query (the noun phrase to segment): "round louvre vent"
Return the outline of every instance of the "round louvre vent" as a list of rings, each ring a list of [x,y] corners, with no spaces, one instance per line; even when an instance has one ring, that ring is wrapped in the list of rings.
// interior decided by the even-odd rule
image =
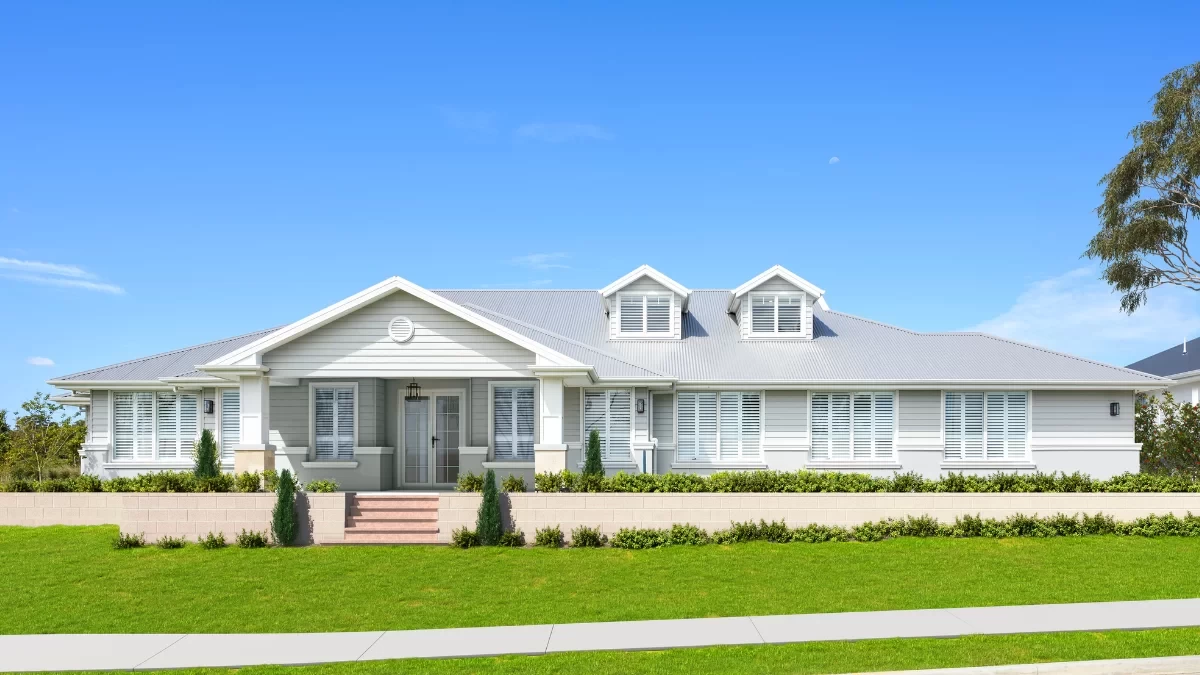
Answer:
[[[403,343],[411,340],[414,334],[414,326],[411,320],[406,317],[401,316],[393,319],[389,324],[388,331],[391,338],[398,343]]]

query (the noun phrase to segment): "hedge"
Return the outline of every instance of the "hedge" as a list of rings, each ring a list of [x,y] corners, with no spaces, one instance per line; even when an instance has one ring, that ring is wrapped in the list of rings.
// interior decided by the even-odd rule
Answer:
[[[1125,473],[1106,480],[1098,480],[1081,473],[1035,473],[1031,474],[997,473],[985,477],[953,473],[933,480],[912,472],[882,478],[860,473],[823,472],[802,470],[791,472],[763,470],[740,472],[720,472],[705,476],[693,474],[626,474],[622,472],[610,477],[587,476],[566,470],[561,472],[545,472],[535,475],[535,489],[539,492],[678,493],[821,493],[920,492],[991,493],[1004,492],[1027,493],[1054,492],[1067,493],[1200,492],[1200,480],[1185,476]]]
[[[48,479],[40,481],[18,479],[0,483],[0,492],[133,492],[198,493],[262,492],[265,485],[269,491],[274,491],[278,478],[274,471],[267,471],[264,475],[248,472],[238,475],[222,474],[209,478],[198,478],[190,471],[163,471],[163,472],[140,474],[133,477],[120,477],[102,480],[94,476],[82,475],[69,478]],[[306,488],[308,492],[331,492],[337,490],[334,481],[315,480],[310,482]]]
[[[835,541],[873,542],[901,537],[950,538],[1070,537],[1093,535],[1141,536],[1146,537],[1169,536],[1200,537],[1200,517],[1189,513],[1184,517],[1151,515],[1131,521],[1117,521],[1105,514],[1068,516],[1064,514],[1046,517],[1029,516],[1017,514],[1001,520],[971,516],[959,517],[952,523],[941,523],[929,516],[913,517],[867,522],[851,528],[815,524],[793,528],[781,521],[732,523],[729,528],[709,534],[696,526],[675,524],[671,529],[623,528],[611,538],[613,548],[644,549],[678,545],[726,544],[759,541],[782,543],[815,543]]]

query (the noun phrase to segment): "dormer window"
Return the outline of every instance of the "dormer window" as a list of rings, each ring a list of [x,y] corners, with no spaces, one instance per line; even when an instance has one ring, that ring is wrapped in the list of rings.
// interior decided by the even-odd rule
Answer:
[[[772,293],[752,293],[750,297],[751,323],[751,336],[769,336],[773,335],[792,336],[804,333],[804,297],[800,294]]]
[[[619,293],[620,335],[625,336],[670,336],[672,331],[673,296],[669,294],[649,294]]]

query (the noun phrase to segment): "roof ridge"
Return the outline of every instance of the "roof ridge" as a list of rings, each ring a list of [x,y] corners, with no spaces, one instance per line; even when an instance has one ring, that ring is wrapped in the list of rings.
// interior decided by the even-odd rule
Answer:
[[[922,335],[922,333],[894,325],[884,323],[879,321],[858,316],[839,311],[826,309],[821,311],[842,316],[851,319],[875,325],[881,327],[913,335]]]
[[[544,334],[585,349],[589,351],[612,359],[629,366],[641,369],[661,377],[672,377],[665,374],[638,364],[633,363],[589,345],[538,326],[528,323],[505,314],[481,307],[472,303],[461,303],[466,307],[502,318],[527,328]]]
[[[233,341],[249,337],[267,334],[278,330],[284,326],[279,326],[261,330],[190,346],[167,351],[103,366],[58,377],[52,379],[59,380],[64,380],[104,370],[147,361],[158,358],[174,355],[193,350]]]

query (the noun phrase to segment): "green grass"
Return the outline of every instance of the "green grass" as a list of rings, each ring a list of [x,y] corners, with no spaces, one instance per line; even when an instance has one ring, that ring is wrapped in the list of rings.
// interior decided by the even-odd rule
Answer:
[[[628,674],[691,675],[704,672],[769,674],[776,673],[835,673],[1000,665],[1006,664],[1186,655],[1200,653],[1200,628],[1122,632],[963,637],[951,639],[910,639],[666,650],[655,652],[596,652],[517,657],[343,663],[301,667],[254,667],[235,671],[243,675],[371,675],[421,673],[452,675],[471,673],[505,674],[510,673],[532,674],[588,671],[591,675]],[[225,668],[171,671],[181,675],[215,675],[234,672]]]
[[[193,545],[181,550],[111,550],[116,527],[0,528],[0,597],[5,598],[0,634],[126,632],[272,632],[375,630],[1019,604],[1200,597],[1200,577],[1193,570],[1200,553],[1200,539],[1117,537],[987,540],[901,539],[875,543],[849,543],[680,547],[646,551],[602,550],[477,549],[464,551],[442,547],[331,547],[204,551]]]

